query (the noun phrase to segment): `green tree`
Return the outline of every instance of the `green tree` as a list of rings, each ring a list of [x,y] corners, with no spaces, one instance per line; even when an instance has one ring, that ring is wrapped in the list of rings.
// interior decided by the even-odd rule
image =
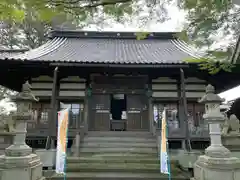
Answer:
[[[160,19],[165,19],[166,9],[166,3],[172,2],[174,0],[38,0],[34,1],[30,0],[20,0],[22,1],[14,0],[2,0],[0,3],[0,19],[4,20],[9,19],[17,21],[21,21],[25,18],[25,14],[29,7],[34,10],[35,13],[38,18],[47,22],[60,13],[67,14],[68,17],[74,17],[73,19],[79,23],[81,23],[87,20],[92,19],[95,17],[100,18],[98,17],[112,18],[120,22],[126,14],[135,16],[144,11],[144,12],[148,11],[149,16],[146,18],[144,18],[145,20],[151,18],[156,15],[154,12],[158,12],[157,17]]]
[[[206,57],[197,60],[200,64],[200,68],[208,70],[212,75],[220,71],[220,70],[229,71],[235,66],[231,62],[231,57],[235,47],[236,41],[240,34],[240,7],[235,4],[229,0],[184,0],[179,6],[187,11],[187,23],[185,24],[185,28],[182,34],[182,37],[188,37],[189,43],[193,44],[199,47],[207,47],[208,49],[212,48],[212,50],[207,52]],[[217,36],[217,39],[221,39],[225,37],[229,37],[233,40],[225,43],[225,47],[218,48],[214,49],[210,46],[215,42]]]
[[[45,21],[37,17],[37,16],[32,9],[25,12],[25,16],[23,20],[22,21],[8,20],[8,19],[4,21],[2,26],[0,29],[0,33],[1,35],[0,40],[0,44],[5,47],[12,49],[21,48],[26,48],[33,49],[40,46],[41,45],[46,42],[48,33],[51,29],[61,27],[65,25],[68,21],[66,17],[66,16],[61,14],[53,18],[52,17],[52,21]],[[69,22],[68,25],[70,25]]]

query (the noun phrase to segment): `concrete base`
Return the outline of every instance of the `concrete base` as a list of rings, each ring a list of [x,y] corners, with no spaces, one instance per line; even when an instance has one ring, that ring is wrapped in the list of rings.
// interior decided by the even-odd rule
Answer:
[[[39,149],[34,152],[39,156],[41,161],[43,165],[43,167],[53,168],[55,166],[56,158],[56,149],[48,149],[50,150],[43,149]]]
[[[203,154],[203,152],[199,151],[191,151],[189,152],[185,150],[179,150],[177,155],[176,158],[178,161],[180,166],[185,169],[192,168],[193,168],[194,164],[197,160],[199,156]]]
[[[74,156],[79,156],[80,154],[80,149],[81,137],[80,133],[77,133],[74,140],[73,144],[71,148],[71,154]]]
[[[31,155],[20,157],[9,157],[4,155],[0,156],[0,180],[13,180],[17,179],[22,180],[43,180],[46,178],[42,177],[42,164],[39,157],[35,154],[29,154]]]
[[[239,159],[234,157],[226,158],[214,158],[204,155],[199,157],[197,161],[194,166],[194,178],[190,179],[193,180],[239,180],[240,178],[240,163]]]

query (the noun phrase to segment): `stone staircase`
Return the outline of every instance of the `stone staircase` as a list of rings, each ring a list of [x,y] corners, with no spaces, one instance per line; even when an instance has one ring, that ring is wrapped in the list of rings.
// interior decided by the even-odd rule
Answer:
[[[84,138],[84,142],[80,150],[80,157],[68,157],[66,166],[67,170],[67,180],[122,180],[129,179],[136,180],[140,179],[157,180],[168,180],[168,176],[160,173],[160,171],[156,141],[154,137],[148,132],[89,132],[87,136]],[[188,179],[179,171],[172,176],[172,180],[182,180]],[[55,176],[50,179],[59,180],[63,177]]]

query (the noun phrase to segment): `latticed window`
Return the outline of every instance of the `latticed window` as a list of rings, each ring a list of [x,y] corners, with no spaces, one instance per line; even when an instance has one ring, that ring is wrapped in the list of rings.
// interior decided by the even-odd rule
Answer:
[[[31,122],[33,126],[33,123],[38,126],[45,126],[47,127],[49,117],[50,107],[50,102],[37,102],[32,104],[32,116],[31,121],[28,126],[28,127],[32,126],[30,124]]]
[[[40,122],[44,124],[46,124],[48,121],[49,114],[48,109],[44,109],[41,113]]]
[[[203,122],[205,121],[203,119],[204,109],[204,105],[197,103],[188,103],[187,107],[188,111],[188,125],[189,131],[193,134],[201,134],[203,131],[204,130],[208,128],[207,124]]]
[[[64,109],[68,108],[69,110],[69,128],[77,128],[77,127],[83,120],[83,104],[81,103],[61,103],[60,105],[60,109]]]
[[[192,104],[187,104],[187,120],[189,131],[193,132],[197,130],[195,128],[194,113],[194,105]]]
[[[171,130],[178,129],[180,126],[178,112],[178,105],[177,103],[161,104],[156,103],[155,105],[154,103],[154,119],[156,123],[157,121],[157,125],[160,129],[161,127],[161,125],[162,113],[164,109],[165,106],[167,110],[166,115],[166,120],[170,131]]]
[[[180,128],[180,122],[178,108],[178,104],[176,103],[169,103],[163,104],[159,103],[155,103],[153,109],[154,107],[154,119],[157,124],[158,127],[161,128],[161,125],[162,113],[165,106],[167,108],[167,112],[166,117],[167,123],[169,127],[169,130],[174,130]],[[204,105],[197,103],[188,103],[187,106],[187,116],[188,128],[190,132],[194,134],[198,134],[202,132],[204,130],[208,128],[208,127],[205,122],[204,124],[203,118],[204,110]]]

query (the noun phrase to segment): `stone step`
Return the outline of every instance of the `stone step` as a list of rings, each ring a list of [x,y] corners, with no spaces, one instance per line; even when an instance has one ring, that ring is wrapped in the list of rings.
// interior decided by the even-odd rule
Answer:
[[[154,136],[149,132],[141,131],[89,131],[87,134],[87,136],[104,137],[150,137],[150,138]]]
[[[109,153],[102,152],[100,153],[82,153],[81,152],[80,157],[87,158],[94,158],[109,159],[113,158],[117,159],[122,158],[127,158],[131,159],[132,157],[132,159],[139,158],[158,158],[158,154],[148,153],[142,154],[144,153],[126,153],[122,152],[122,153],[113,152]]]
[[[92,137],[86,136],[84,139],[84,143],[87,142],[116,142],[122,143],[126,142],[131,143],[141,143],[139,142],[146,143],[156,143],[156,139],[152,138],[144,137]]]
[[[151,164],[158,164],[159,162],[158,158],[156,157],[147,157],[141,156],[137,158],[135,157],[128,156],[124,157],[125,156],[119,157],[112,157],[106,156],[108,157],[71,157],[67,158],[67,163],[71,164],[78,163],[100,163],[104,164],[109,163],[109,164],[113,163],[117,164],[118,163],[134,163]]]
[[[142,173],[140,172],[153,173],[158,173],[160,169],[160,165],[155,163],[156,164],[148,164],[130,163],[104,163],[106,164],[98,163],[69,163],[71,164],[68,163],[66,167],[66,171],[69,172],[133,172],[131,173],[137,172]]]
[[[67,173],[66,178],[68,180],[141,180],[145,179],[150,180],[169,180],[169,179],[168,175],[160,174],[159,172],[157,173],[135,173],[129,172],[131,173],[107,172],[97,172],[99,173],[93,172],[86,173],[80,172],[75,172],[70,173]],[[176,176],[172,175],[171,180],[189,180],[189,177],[180,174]],[[50,178],[46,178],[49,180],[62,180],[64,176],[60,175],[55,175]]]
[[[151,143],[147,142],[148,143],[140,142],[133,142],[135,143],[129,142],[83,142],[85,143],[81,146],[84,147],[94,148],[103,147],[127,147],[125,148],[137,147],[141,148],[142,147],[148,147],[155,148],[157,147],[156,142]]]
[[[80,153],[132,153],[147,154],[145,153],[150,154],[157,154],[157,148],[150,148],[152,147],[147,148],[143,147],[144,148],[135,148],[137,147],[130,148],[126,148],[120,147],[122,148],[116,147],[107,147],[93,148],[83,147],[80,149]]]

